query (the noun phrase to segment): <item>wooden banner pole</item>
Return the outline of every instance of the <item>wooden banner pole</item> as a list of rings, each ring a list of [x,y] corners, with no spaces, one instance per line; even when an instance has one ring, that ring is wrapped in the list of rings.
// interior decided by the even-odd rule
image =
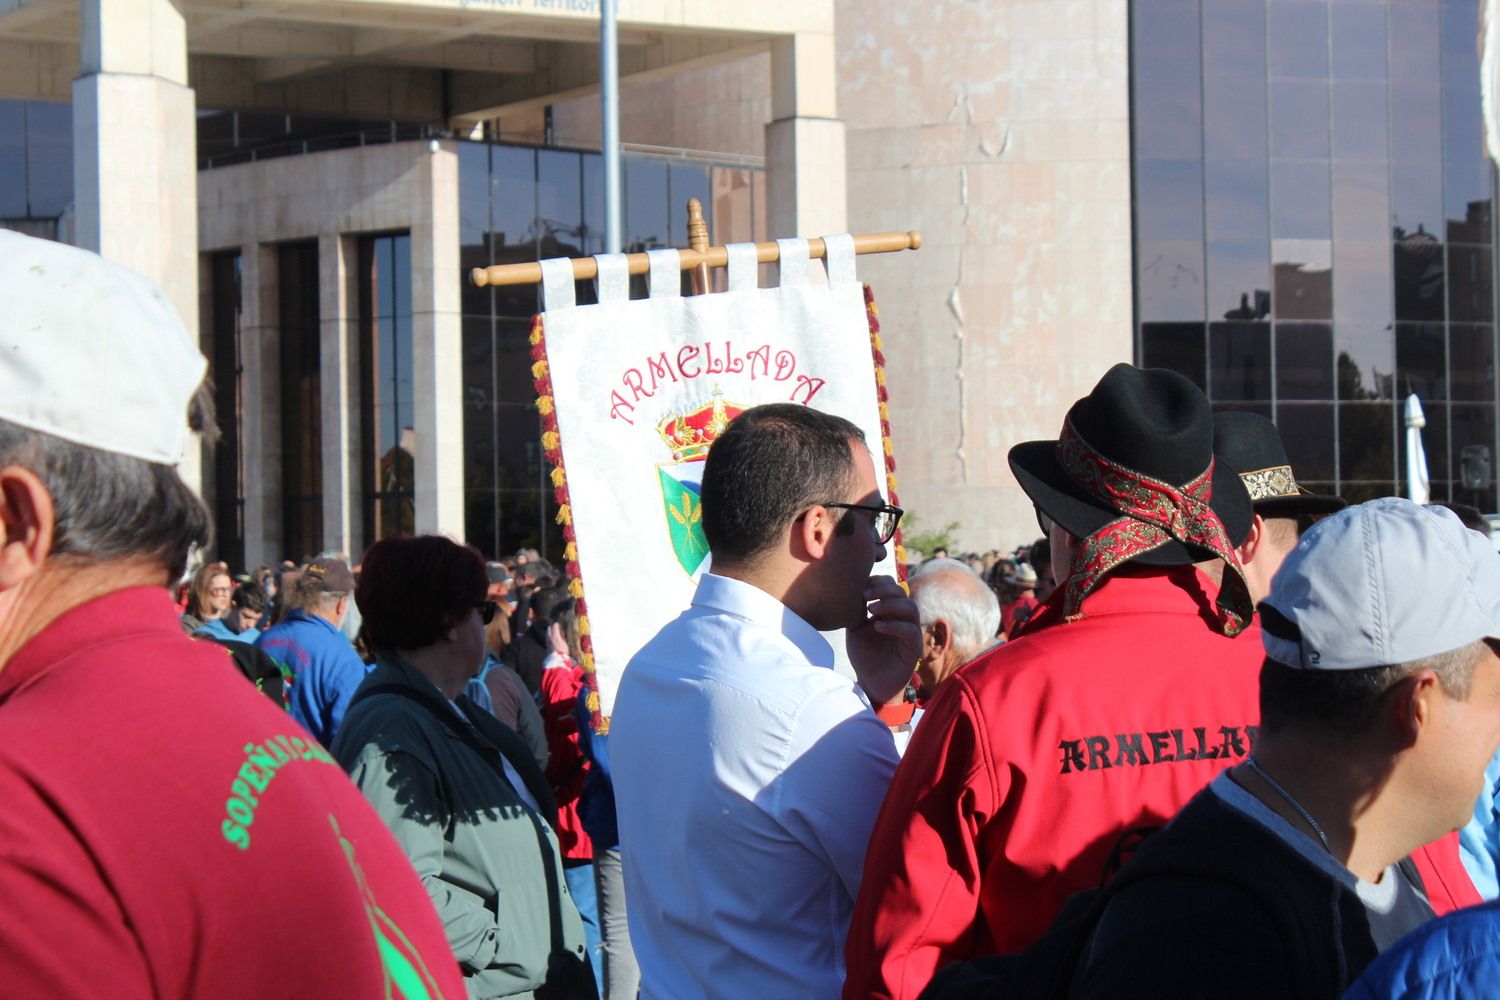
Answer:
[[[689,249],[701,254],[706,252],[710,246],[708,227],[703,215],[701,201],[695,197],[689,199],[687,204],[688,214],[687,228]],[[712,290],[709,266],[700,260],[690,271],[691,294],[696,295],[704,294]]]
[[[477,287],[534,284],[542,282],[541,264],[533,262],[475,268],[470,273],[471,280]],[[855,254],[881,253],[920,249],[923,242],[919,231],[853,235]],[[687,249],[679,251],[681,269],[687,270],[699,267],[727,267],[728,253],[724,246],[711,246],[703,250]],[[572,258],[574,280],[588,280],[597,276],[597,267],[592,257]],[[649,259],[646,253],[626,254],[629,275],[643,275],[649,273]],[[779,258],[779,246],[774,242],[754,243],[758,263],[776,262]],[[810,259],[822,259],[826,252],[822,238],[810,238],[808,242]]]

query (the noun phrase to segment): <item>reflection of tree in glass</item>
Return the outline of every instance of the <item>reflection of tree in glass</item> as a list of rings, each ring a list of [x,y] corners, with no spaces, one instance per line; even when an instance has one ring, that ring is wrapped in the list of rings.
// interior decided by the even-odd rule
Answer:
[[[1175,290],[1181,284],[1198,285],[1199,277],[1195,270],[1176,261],[1168,261],[1166,254],[1159,254],[1142,268],[1143,273],[1162,280],[1167,288]]]

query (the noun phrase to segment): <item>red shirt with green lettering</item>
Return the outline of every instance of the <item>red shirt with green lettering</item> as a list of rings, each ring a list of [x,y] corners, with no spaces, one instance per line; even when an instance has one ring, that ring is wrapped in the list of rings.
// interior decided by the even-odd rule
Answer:
[[[7,997],[344,997],[463,998],[463,981],[427,893],[379,817],[323,748],[241,676],[220,650],[185,637],[166,589],[133,587],[87,602],[49,624],[0,669],[0,991]]]

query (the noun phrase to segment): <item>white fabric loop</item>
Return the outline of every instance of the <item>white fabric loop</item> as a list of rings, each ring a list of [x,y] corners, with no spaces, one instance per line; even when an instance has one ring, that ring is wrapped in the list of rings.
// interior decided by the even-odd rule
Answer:
[[[679,252],[675,249],[648,250],[648,257],[650,265],[649,294],[652,299],[676,297],[681,296],[681,272]]]
[[[594,259],[598,269],[596,280],[597,299],[600,304],[628,301],[629,297],[629,284],[628,261],[626,255],[622,253],[596,255]]]
[[[548,311],[574,307],[576,303],[576,293],[572,261],[567,258],[554,258],[541,261],[544,310]]]
[[[779,255],[779,283],[781,287],[808,284],[809,252],[806,239],[796,239],[778,239]]]
[[[846,233],[823,237],[825,248],[825,265],[830,288],[855,282],[855,253],[852,235]]]
[[[725,246],[728,256],[727,281],[727,291],[751,290],[758,287],[758,261],[756,245],[752,243],[736,243]]]

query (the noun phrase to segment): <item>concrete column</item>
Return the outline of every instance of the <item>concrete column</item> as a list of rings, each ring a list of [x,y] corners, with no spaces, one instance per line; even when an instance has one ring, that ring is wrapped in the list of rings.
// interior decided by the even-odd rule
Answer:
[[[441,533],[461,540],[464,535],[463,470],[463,439],[458,156],[451,142],[426,155],[419,169],[421,198],[427,210],[418,212],[411,233],[413,336],[414,419],[416,436],[415,473],[415,519],[417,532]]]
[[[318,238],[322,441],[323,549],[346,553],[357,563],[363,538],[362,523],[361,469],[357,448],[359,438],[358,327],[356,287],[357,275],[356,240],[325,232]]]
[[[243,247],[241,253],[242,442],[246,457],[245,510],[245,547],[247,568],[274,564],[282,558],[280,371],[278,288],[276,248],[252,243]]]
[[[833,34],[804,33],[778,39],[772,44],[772,121],[766,126],[767,220],[770,237],[813,236],[846,231],[845,127],[836,112],[836,65]]]
[[[188,88],[185,25],[181,10],[169,0],[81,0],[81,75],[72,83],[77,244],[151,277],[162,287],[196,341],[198,326],[196,139],[194,93]],[[182,466],[183,477],[196,486],[201,476],[201,454],[194,446]]]

